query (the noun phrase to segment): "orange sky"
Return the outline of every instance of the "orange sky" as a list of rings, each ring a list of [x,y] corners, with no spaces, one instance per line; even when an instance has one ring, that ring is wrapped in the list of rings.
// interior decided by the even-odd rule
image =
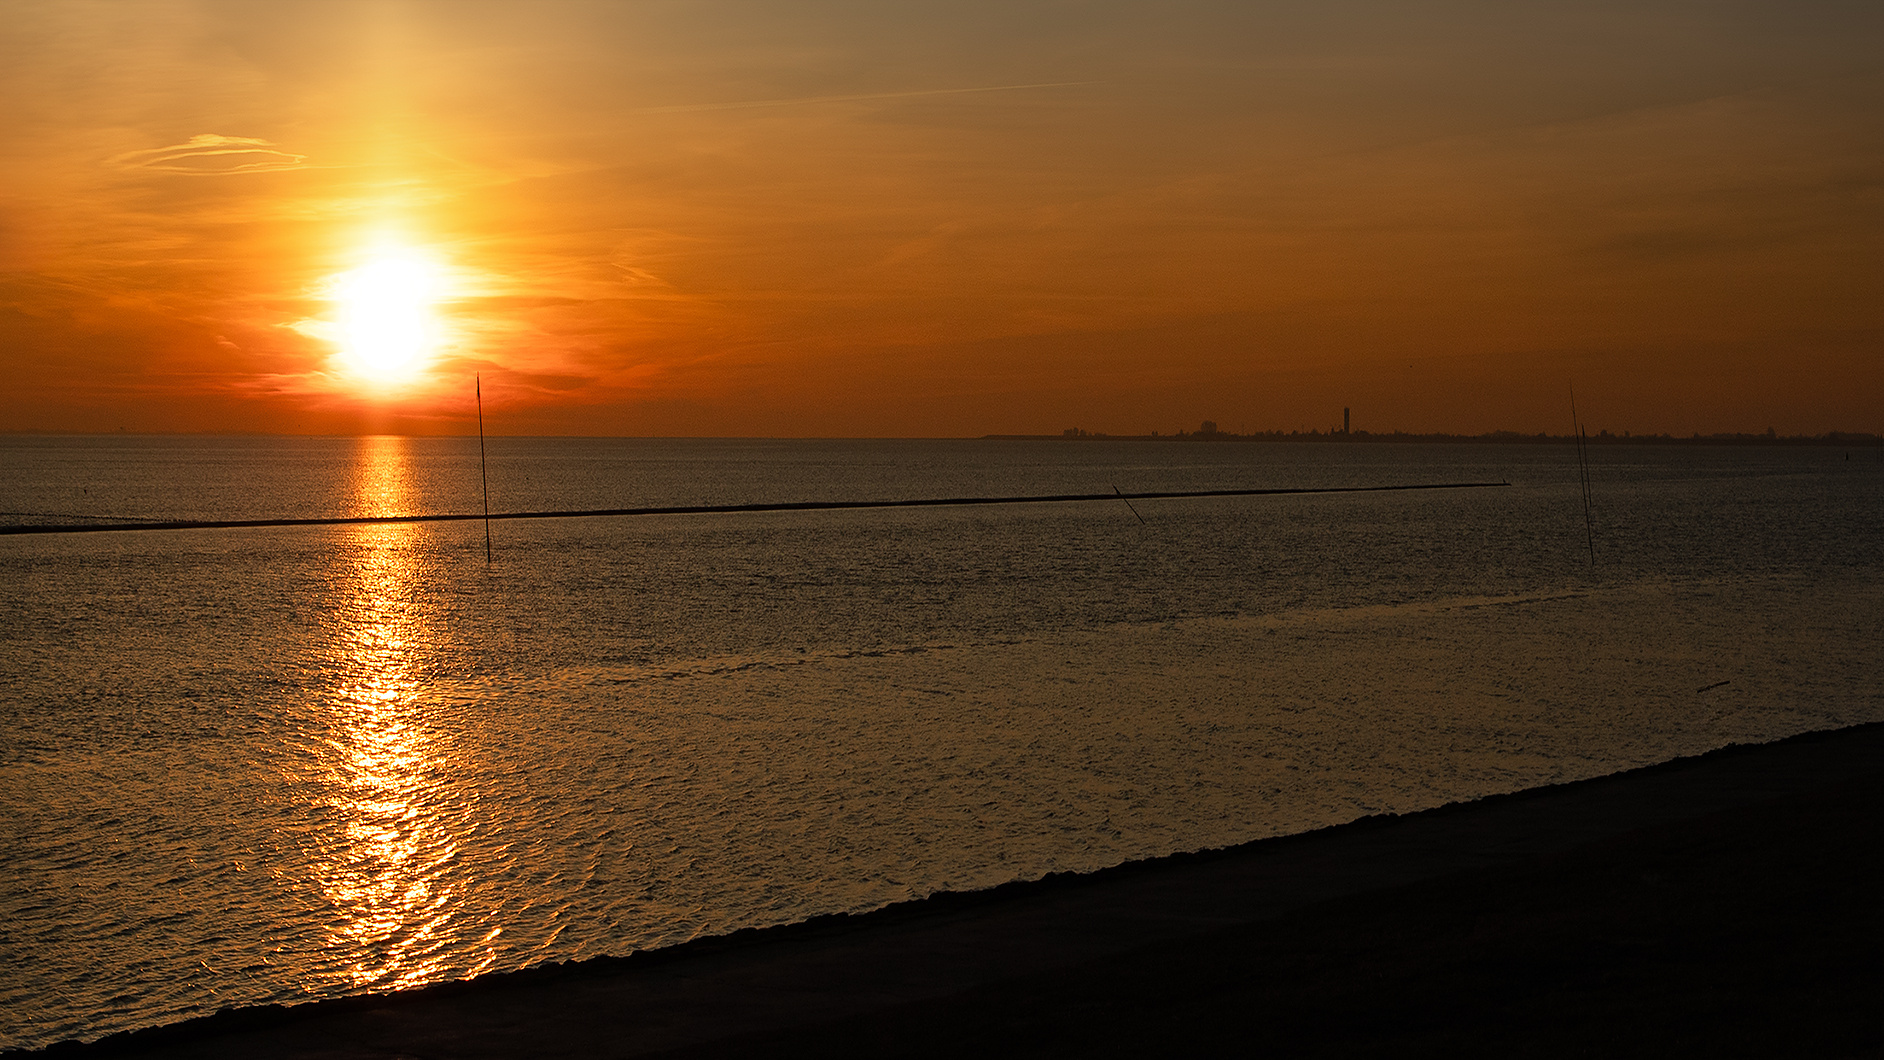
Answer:
[[[1565,432],[1571,383],[1590,426],[1639,432],[1884,430],[1884,6],[1873,3],[948,2],[938,3],[13,2],[0,30],[0,316],[0,429],[462,433],[473,430],[470,375],[482,373],[491,431],[506,434],[923,436],[1191,429],[1208,417],[1229,430],[1328,428],[1351,405],[1357,430]],[[370,393],[336,362],[332,277],[367,261],[375,239],[422,251],[442,269],[441,344],[416,384]]]

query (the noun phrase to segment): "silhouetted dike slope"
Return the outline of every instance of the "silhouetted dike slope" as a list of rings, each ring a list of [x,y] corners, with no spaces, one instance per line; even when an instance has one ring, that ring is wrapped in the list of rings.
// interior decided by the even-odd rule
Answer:
[[[1300,1056],[1875,1055],[1884,1050],[1884,907],[1875,898],[1884,870],[1884,722],[1719,752],[1607,777],[1232,848],[894,906],[876,913],[742,933],[649,954],[540,969],[396,995],[236,1012],[49,1052],[80,1056],[835,1056],[1080,1055],[1179,1052]],[[966,985],[941,993],[933,985],[952,976]],[[1081,947],[1102,957],[1064,958]]]
[[[1867,1056],[1884,1054],[1884,919],[1877,884],[1884,876],[1884,773],[1858,781],[1678,825],[1641,830],[1557,855],[1322,903],[1276,922],[1240,926],[954,996],[816,1027],[745,1037],[667,1054],[678,1057],[1011,1055],[1052,1056],[1199,1054],[1302,1056]]]

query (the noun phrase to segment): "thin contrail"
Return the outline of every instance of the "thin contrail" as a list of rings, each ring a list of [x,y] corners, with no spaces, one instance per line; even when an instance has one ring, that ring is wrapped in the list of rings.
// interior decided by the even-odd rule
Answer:
[[[1076,87],[1103,83],[1103,81],[1083,81],[1022,84],[828,96],[695,104],[637,108],[637,113],[670,113],[806,105],[829,103],[1010,91],[1063,87]]]

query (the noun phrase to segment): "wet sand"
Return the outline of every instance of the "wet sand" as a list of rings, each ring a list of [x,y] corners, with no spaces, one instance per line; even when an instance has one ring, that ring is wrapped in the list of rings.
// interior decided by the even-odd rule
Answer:
[[[1602,1055],[1660,1053],[1872,1055],[1884,1048],[1883,914],[1874,896],[1884,872],[1884,723],[1724,750],[1616,775],[1192,854],[726,936],[641,955],[532,970],[393,995],[238,1011],[48,1052],[70,1056],[349,1057],[900,1055],[1144,1053],[1159,1050],[1316,1055]]]

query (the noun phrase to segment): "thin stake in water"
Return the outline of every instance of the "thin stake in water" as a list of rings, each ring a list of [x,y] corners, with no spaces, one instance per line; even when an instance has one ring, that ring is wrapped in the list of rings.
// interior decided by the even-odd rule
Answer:
[[[1577,415],[1574,397],[1574,388],[1573,383],[1570,388],[1570,398],[1573,423],[1573,431],[1579,466],[1580,483],[1586,526],[1586,542],[1592,567],[1595,562],[1593,540],[1592,499],[1586,447],[1587,437],[1581,426]]]
[[[1114,484],[1115,493],[1120,497],[1142,525],[1146,525],[1146,522],[1141,515],[1132,504],[1129,498],[1126,498],[1116,485]]]
[[[481,408],[481,377],[474,374],[474,388],[476,396],[480,446],[480,469],[483,491],[484,522],[486,533],[486,553],[487,567],[492,561],[492,552],[490,522],[490,513],[488,497],[488,476],[485,451],[484,431]]]

